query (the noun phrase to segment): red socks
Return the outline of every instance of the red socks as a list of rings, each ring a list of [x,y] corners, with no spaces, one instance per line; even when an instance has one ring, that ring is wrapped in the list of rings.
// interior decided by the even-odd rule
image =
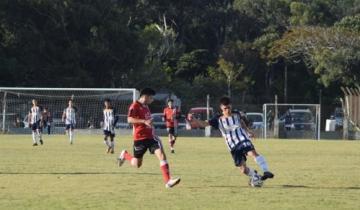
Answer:
[[[166,160],[162,160],[164,161],[160,161],[160,166],[162,173],[164,181],[166,184],[170,179],[170,175],[169,166]]]
[[[131,161],[133,157],[132,155],[127,152],[125,152],[124,157],[126,160]]]

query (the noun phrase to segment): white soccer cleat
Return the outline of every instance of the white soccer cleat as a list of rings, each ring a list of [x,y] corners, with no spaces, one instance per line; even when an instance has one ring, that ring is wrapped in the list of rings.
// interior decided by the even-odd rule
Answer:
[[[126,150],[122,150],[122,151],[117,159],[118,166],[121,167],[122,165],[125,161],[125,154],[127,151]]]
[[[181,179],[180,178],[176,178],[174,179],[170,179],[165,185],[166,188],[171,188],[180,183]]]

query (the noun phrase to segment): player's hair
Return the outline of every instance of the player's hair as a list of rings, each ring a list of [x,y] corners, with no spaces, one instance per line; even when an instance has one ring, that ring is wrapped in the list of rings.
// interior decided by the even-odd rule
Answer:
[[[145,88],[141,90],[140,93],[140,97],[144,95],[150,96],[154,96],[156,93],[153,89],[149,88]]]
[[[103,101],[105,102],[109,102],[110,104],[111,100],[108,98],[107,98]]]
[[[231,104],[231,102],[230,98],[225,96],[226,97],[222,97],[220,100],[220,104],[222,105],[226,105],[224,106]]]
[[[169,103],[170,102],[174,102],[174,100],[172,99],[168,99],[167,102]]]
[[[73,101],[74,100],[70,98],[68,101],[69,103],[70,101],[73,102]]]

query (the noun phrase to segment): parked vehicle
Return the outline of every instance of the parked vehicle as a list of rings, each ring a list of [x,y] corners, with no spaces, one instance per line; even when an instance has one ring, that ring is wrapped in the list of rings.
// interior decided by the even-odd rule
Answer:
[[[315,128],[315,121],[314,117],[312,113],[309,109],[289,109],[285,115],[280,118],[280,126],[284,126],[284,127],[287,131],[296,130],[314,130]]]
[[[118,120],[115,125],[115,129],[116,128],[130,129],[131,128],[131,124],[128,123],[127,118],[128,116],[124,114],[119,114],[114,116],[118,118]]]
[[[166,124],[164,120],[163,119],[163,115],[164,117],[163,113],[154,113],[150,116],[152,116],[153,124],[154,128],[157,129],[166,129]]]
[[[249,112],[247,113],[246,114],[248,121],[249,119],[250,124],[250,128],[255,130],[256,129],[262,129],[264,128],[264,124],[263,113],[255,112]]]
[[[335,121],[335,126],[336,130],[341,129],[342,129],[343,125],[343,118],[344,116],[343,111],[341,107],[336,107],[338,108],[335,108],[334,114],[334,118],[336,122]]]
[[[207,107],[193,107],[195,108],[191,108],[187,115],[188,121],[190,124],[191,129],[197,129],[202,128],[197,125],[199,124],[193,123],[192,123],[190,118],[201,120],[207,120]],[[212,107],[209,107],[209,118],[211,119],[213,116],[214,112]]]

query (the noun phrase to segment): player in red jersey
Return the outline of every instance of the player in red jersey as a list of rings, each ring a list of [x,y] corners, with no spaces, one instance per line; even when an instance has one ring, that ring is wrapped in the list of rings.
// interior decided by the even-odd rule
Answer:
[[[153,102],[153,96],[155,95],[155,91],[149,88],[144,88],[140,93],[140,98],[130,106],[128,114],[128,122],[133,124],[134,134],[133,156],[125,150],[121,152],[118,158],[118,165],[121,166],[126,160],[129,161],[132,166],[139,168],[142,164],[143,156],[148,149],[151,154],[156,155],[160,162],[160,166],[164,180],[166,188],[170,188],[176,185],[180,182],[180,178],[176,178],[172,179],[170,176],[170,172],[168,163],[162,145],[161,141],[154,133],[154,129],[152,123],[151,113],[148,106],[150,104]]]
[[[174,147],[177,135],[177,120],[180,114],[180,113],[177,107],[173,106],[173,101],[174,100],[170,99],[168,101],[168,106],[163,110],[164,120],[166,122],[166,126],[168,134],[171,152],[172,153],[174,153],[175,152]]]

